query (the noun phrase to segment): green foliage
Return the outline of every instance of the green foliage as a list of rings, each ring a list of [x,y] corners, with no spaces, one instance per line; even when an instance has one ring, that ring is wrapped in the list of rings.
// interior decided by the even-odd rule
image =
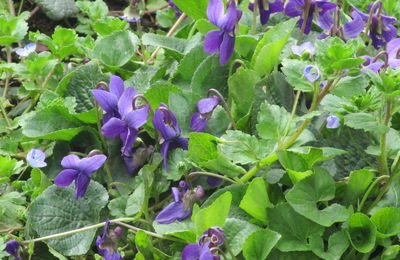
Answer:
[[[348,223],[348,233],[351,243],[356,250],[362,253],[368,253],[374,248],[376,240],[376,227],[366,215],[362,213],[355,213],[349,218]]]
[[[56,0],[52,1],[46,0],[34,0],[35,3],[44,11],[47,16],[53,20],[57,20],[56,21],[71,17],[77,14],[78,10],[77,5],[76,7],[75,1],[71,0]]]
[[[13,43],[15,43],[23,39],[24,37],[27,33],[28,29],[28,25],[26,21],[25,21],[28,16],[28,13],[24,13],[20,15],[22,16],[17,17],[7,16],[0,16],[0,45],[4,45],[9,46]]]

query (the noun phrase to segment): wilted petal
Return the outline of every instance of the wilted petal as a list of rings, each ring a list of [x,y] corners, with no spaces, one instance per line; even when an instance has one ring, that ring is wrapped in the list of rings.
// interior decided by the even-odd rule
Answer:
[[[122,95],[124,91],[124,84],[123,80],[119,77],[114,75],[110,77],[110,85],[109,83],[110,92],[116,96],[119,99]]]
[[[204,44],[203,47],[205,52],[208,53],[214,53],[219,51],[219,48],[222,42],[223,36],[223,32],[219,30],[212,30],[207,33],[204,40]]]
[[[117,107],[118,102],[117,97],[113,94],[107,91],[98,89],[94,89],[91,91],[93,95],[97,102],[104,111],[110,113],[111,113],[118,108]]]
[[[352,14],[353,20],[350,22],[345,23],[344,28],[343,26],[344,33],[347,37],[351,38],[355,38],[364,30],[365,24],[362,18],[358,12],[353,11]]]
[[[200,255],[201,248],[200,247],[198,244],[189,244],[185,246],[182,252],[182,260],[195,260],[199,259]]]
[[[199,114],[198,112],[194,114],[193,115],[191,118],[190,125],[190,129],[195,132],[202,132],[205,128],[208,122],[208,120],[207,118],[202,116],[200,112]]]
[[[79,172],[78,170],[70,169],[66,169],[62,171],[61,171],[54,180],[54,184],[55,184],[60,187],[66,187],[70,185],[77,176]]]
[[[83,158],[80,162],[79,165],[79,169],[80,169],[82,173],[86,174],[88,176],[92,175],[92,174],[100,168],[101,168],[107,158],[106,156],[102,154],[97,154],[99,155],[94,155],[90,157]]]
[[[75,181],[76,189],[76,190],[75,194],[78,199],[84,196],[86,192],[90,182],[90,177],[84,174],[79,174]]]
[[[134,88],[126,88],[120,98],[118,102],[118,110],[120,114],[122,117],[126,115],[128,113],[133,110],[132,105],[132,101],[134,97],[136,94],[136,92]]]
[[[184,202],[180,201],[178,202],[173,202],[169,204],[157,215],[156,220],[158,223],[163,224],[169,224],[175,221],[181,221],[187,218],[191,215],[191,210],[184,211],[183,207],[183,203]]]
[[[210,1],[207,8],[207,16],[210,22],[217,26],[219,26],[219,20],[222,19],[222,18],[224,14],[224,5],[222,1],[223,0],[210,0]]]
[[[114,117],[107,121],[108,122],[104,124],[101,130],[102,130],[103,135],[107,137],[114,137],[118,135],[122,132],[126,130],[127,126],[127,124],[123,121],[119,119]]]
[[[61,162],[62,167],[65,168],[78,169],[79,162],[80,160],[78,156],[74,154],[70,154],[70,155],[64,157]]]
[[[147,104],[142,107],[132,111],[127,114],[126,113],[125,120],[129,127],[136,129],[138,129],[147,123],[149,110],[151,105]]]
[[[45,153],[43,152],[39,149],[31,149],[28,153],[26,158],[30,166],[34,168],[41,168],[47,166],[47,164],[45,161]]]
[[[231,35],[227,33],[224,33],[223,36],[223,40],[220,47],[220,63],[221,65],[225,65],[230,58],[234,50],[235,40],[235,35]]]
[[[327,117],[326,122],[326,127],[330,129],[334,129],[340,127],[340,120],[337,116],[331,115]]]

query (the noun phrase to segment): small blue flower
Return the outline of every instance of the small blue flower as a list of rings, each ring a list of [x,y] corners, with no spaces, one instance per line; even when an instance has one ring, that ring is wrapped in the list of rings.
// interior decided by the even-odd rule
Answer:
[[[326,127],[329,129],[335,129],[339,127],[340,127],[341,123],[340,125],[340,120],[337,116],[333,115],[331,115],[327,117],[326,122]]]
[[[314,43],[308,42],[304,42],[303,44],[299,45],[294,45],[291,47],[292,53],[298,56],[302,56],[303,53],[306,52],[310,54],[310,55],[314,55],[315,53],[315,48],[313,44]]]
[[[26,57],[30,54],[36,51],[36,49],[37,45],[34,43],[30,43],[25,46],[21,48],[18,48],[16,51],[17,54],[22,57]]]
[[[312,82],[312,83],[316,81],[320,78],[320,72],[317,66],[311,65],[309,65],[305,67],[304,71],[304,75],[308,81]]]
[[[39,149],[31,149],[28,153],[26,157],[26,159],[29,164],[32,168],[42,168],[47,166],[47,164],[45,161],[45,153]]]

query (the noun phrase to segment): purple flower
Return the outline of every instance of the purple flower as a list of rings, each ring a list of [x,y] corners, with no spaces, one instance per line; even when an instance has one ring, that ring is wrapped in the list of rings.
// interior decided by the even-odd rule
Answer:
[[[9,254],[14,257],[14,260],[19,260],[21,259],[19,255],[19,247],[20,247],[19,243],[15,240],[11,240],[6,243],[5,251]]]
[[[197,132],[202,132],[205,128],[208,122],[208,120],[214,110],[220,101],[220,98],[217,96],[213,96],[211,97],[203,98],[197,103],[197,107],[198,111],[191,117],[190,126],[191,130]]]
[[[205,37],[204,42],[204,51],[207,53],[211,53],[220,52],[220,64],[223,65],[228,61],[232,54],[234,49],[235,41],[235,29],[236,25],[241,18],[242,12],[237,9],[235,1],[229,0],[227,4],[227,11],[224,15],[224,5],[222,0],[210,0],[207,10],[207,16],[210,22],[219,27],[219,30],[213,30],[208,32]]]
[[[42,168],[47,166],[47,164],[45,161],[45,153],[43,152],[39,149],[31,149],[28,153],[26,157],[26,159],[29,164],[32,168]]]
[[[327,12],[332,9],[336,8],[336,4],[329,2],[325,0],[290,0],[285,7],[285,14],[291,17],[295,17],[300,16],[298,23],[299,28],[302,28],[304,25],[304,33],[309,34],[311,30],[312,21],[313,21],[314,14],[318,15],[318,20]],[[305,19],[306,21],[305,25],[302,24]],[[308,13],[307,11],[308,8]]]
[[[180,148],[187,150],[188,146],[188,139],[181,137],[181,129],[178,124],[176,117],[173,113],[165,104],[161,103],[160,107],[155,111],[154,116],[152,121],[155,128],[158,132],[160,136],[161,149],[161,153],[163,156],[163,163],[166,170],[168,173],[167,157],[168,151],[173,149]]]
[[[124,154],[123,158],[125,165],[129,174],[133,174],[135,172],[147,162],[154,150],[154,146],[152,146],[146,147],[141,147],[135,148],[133,152],[131,152],[130,156],[125,156]]]
[[[103,126],[101,130],[104,136],[112,138],[119,135],[123,145],[121,149],[121,153],[125,156],[131,156],[131,149],[136,139],[138,134],[139,128],[146,124],[148,117],[150,107],[149,103],[134,109],[133,103],[136,92],[133,88],[127,88],[123,93],[120,98],[117,106],[120,117],[114,117],[109,119]]]
[[[119,16],[120,19],[128,22],[129,23],[135,23],[140,21],[140,17],[129,17],[126,15],[122,15],[124,16]]]
[[[183,198],[188,191],[188,184],[184,181],[179,182],[180,189],[176,187],[172,187],[172,194],[174,201],[167,205],[156,217],[156,221],[161,224],[169,224],[175,221],[181,221],[189,217],[192,212],[191,203],[184,203]]]
[[[364,13],[357,9],[358,8],[353,7],[352,17],[356,20],[362,20],[366,25],[369,21],[369,36],[372,40],[372,43],[375,48],[378,49],[380,48],[397,36],[397,30],[393,24],[398,20],[393,17],[384,15],[380,12],[382,11],[381,7],[381,3],[376,4],[370,4],[368,9],[371,14],[371,20],[369,14]],[[358,14],[359,18],[354,18],[356,14]],[[347,29],[350,31],[351,26]]]
[[[92,174],[96,171],[103,165],[107,158],[105,155],[99,154],[88,157],[81,159],[75,154],[72,154],[67,156],[62,159],[61,164],[64,169],[57,176],[54,180],[55,184],[60,187],[68,187],[75,179],[76,193],[75,192],[76,198],[80,198],[84,196],[90,182],[90,178]]]
[[[92,90],[92,94],[104,112],[103,121],[104,125],[110,118],[115,117],[120,118],[120,115],[118,111],[118,104],[119,100],[124,92],[124,82],[120,77],[116,76],[111,76],[110,80],[109,89],[110,91],[100,89],[96,89]]]
[[[276,0],[273,2],[262,0],[256,0],[258,5],[258,9],[260,14],[260,21],[262,25],[265,25],[268,21],[272,13],[282,12],[284,9],[282,0]],[[254,12],[254,3],[249,3],[249,4],[248,8],[252,11]],[[268,6],[263,6],[266,4]]]
[[[312,82],[312,83],[316,81],[320,78],[320,72],[317,66],[311,65],[309,65],[305,67],[304,71],[304,75],[308,81]]]
[[[182,12],[176,5],[172,0],[168,0],[168,2],[169,6],[175,10],[175,12],[176,18],[177,18],[182,15]]]
[[[38,46],[34,43],[30,43],[21,48],[19,48],[16,50],[16,54],[22,57],[26,57],[30,55],[29,54],[36,52],[36,47]]]
[[[399,50],[400,52],[400,38],[397,38],[392,40],[387,44],[386,49],[388,67],[393,68],[391,69],[395,70],[400,67]],[[365,59],[365,61],[363,65],[364,67],[373,71],[376,73],[380,71],[380,70],[385,64],[385,63],[377,58],[376,58],[369,56],[362,56],[360,57]]]
[[[335,129],[339,127],[340,127],[341,123],[340,125],[340,120],[337,116],[333,115],[329,115],[326,120],[326,128],[331,129]]]
[[[182,260],[194,260],[192,259],[207,260],[220,259],[219,255],[215,254],[218,252],[218,247],[222,245],[225,239],[224,237],[224,233],[222,229],[218,227],[214,227],[207,230],[202,236],[199,240],[197,244],[192,244],[186,245],[182,252]]]
[[[99,254],[103,256],[105,260],[123,260],[123,259],[119,254],[117,250],[117,246],[116,241],[120,236],[121,235],[121,231],[119,227],[118,227],[113,231],[110,232],[108,229],[109,227],[109,219],[107,218],[103,231],[102,236],[98,236],[96,240],[96,245],[98,249]]]
[[[299,45],[294,45],[291,47],[292,53],[298,56],[303,56],[301,55],[305,52],[311,54],[309,55],[314,55],[315,53],[315,48],[313,44],[314,43],[308,42],[304,42],[303,44]]]

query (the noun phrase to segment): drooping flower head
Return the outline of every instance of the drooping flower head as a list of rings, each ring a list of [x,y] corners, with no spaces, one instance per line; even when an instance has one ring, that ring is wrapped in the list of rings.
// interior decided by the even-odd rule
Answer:
[[[299,28],[304,28],[304,33],[309,34],[311,30],[312,23],[314,15],[317,15],[319,19],[328,11],[336,8],[336,4],[330,2],[326,0],[290,0],[285,7],[285,14],[291,17],[295,17],[299,16],[300,17],[298,24]],[[303,25],[303,21],[306,23]]]
[[[308,81],[312,82],[312,83],[316,81],[320,78],[320,72],[317,66],[311,65],[309,65],[305,67],[304,71],[304,75]]]
[[[211,53],[220,52],[220,64],[222,65],[226,64],[229,59],[234,51],[235,39],[235,29],[237,24],[241,17],[242,13],[237,7],[235,1],[229,0],[227,4],[227,11],[224,15],[224,5],[222,0],[210,0],[207,10],[207,16],[210,22],[219,27],[219,30],[213,30],[208,32],[205,37],[204,42],[204,51],[207,53]]]
[[[190,244],[185,247],[182,252],[182,260],[202,259],[206,260],[220,259],[220,257],[217,253],[219,249],[217,248],[224,243],[225,239],[224,235],[224,231],[219,227],[212,227],[203,233],[199,240],[197,244]]]
[[[31,149],[28,153],[26,157],[26,159],[29,164],[32,168],[42,168],[47,166],[47,164],[45,161],[45,153],[39,149]]]
[[[340,120],[337,116],[333,115],[329,115],[326,120],[326,128],[331,129],[335,129],[339,127],[340,127],[341,123],[340,125]]]
[[[177,119],[173,113],[165,104],[161,103],[159,108],[157,108],[154,114],[153,120],[152,120],[154,127],[158,132],[160,136],[161,152],[163,156],[163,164],[168,173],[168,166],[167,161],[168,151],[173,149],[180,148],[187,150],[188,146],[188,139],[181,137],[181,128],[179,127]]]
[[[371,38],[373,46],[377,49],[381,48],[383,46],[397,36],[397,30],[393,24],[398,20],[394,17],[388,16],[382,14],[382,7],[380,1],[375,3],[371,3],[368,8],[370,12],[367,14],[362,12],[358,9],[354,7],[353,8],[352,16],[354,17],[356,14],[359,16],[358,20],[362,20],[364,24],[369,26],[368,30],[369,32],[369,37]]]
[[[5,251],[9,254],[14,257],[14,260],[19,260],[21,259],[19,253],[20,244],[15,240],[11,240],[6,243]]]
[[[123,260],[123,259],[119,254],[117,250],[117,240],[121,235],[121,230],[118,226],[116,229],[110,231],[109,228],[109,219],[107,218],[103,231],[102,236],[98,236],[96,240],[96,245],[98,249],[99,254],[103,256],[105,260]]]
[[[112,117],[104,124],[102,128],[102,132],[104,136],[112,138],[119,135],[123,145],[121,149],[121,153],[125,156],[130,156],[132,147],[136,139],[138,134],[139,128],[146,124],[148,117],[150,106],[146,101],[146,104],[138,107],[136,107],[135,102],[137,98],[135,97],[136,91],[132,88],[126,88],[118,102],[118,112],[121,117]]]
[[[270,17],[271,14],[279,12],[282,12],[284,9],[282,0],[272,0],[274,1],[266,0],[254,0],[257,1],[257,7],[259,11],[260,15],[260,21],[262,25],[265,25],[268,21]],[[248,8],[252,11],[254,12],[254,2],[250,2]]]
[[[57,176],[54,180],[55,184],[60,187],[66,187],[70,185],[75,180],[76,193],[75,191],[76,198],[80,198],[84,196],[89,185],[91,175],[96,171],[103,165],[107,158],[104,154],[98,154],[88,157],[81,159],[75,154],[72,154],[67,156],[62,159],[61,164],[64,169]]]
[[[30,43],[21,48],[18,48],[15,53],[21,57],[28,57],[29,55],[30,54],[36,52],[37,45],[34,43]]]
[[[211,115],[213,111],[217,106],[221,99],[217,96],[212,96],[210,97],[204,98],[200,100],[197,104],[197,110],[199,111],[192,115],[190,123],[190,127],[192,131],[198,132],[202,132],[205,128],[208,122],[208,120]]]
[[[292,53],[298,56],[302,56],[304,54],[302,53],[307,53],[312,56],[313,55],[315,54],[315,48],[313,44],[314,43],[309,42],[305,42],[300,45],[294,45],[291,47]]]

